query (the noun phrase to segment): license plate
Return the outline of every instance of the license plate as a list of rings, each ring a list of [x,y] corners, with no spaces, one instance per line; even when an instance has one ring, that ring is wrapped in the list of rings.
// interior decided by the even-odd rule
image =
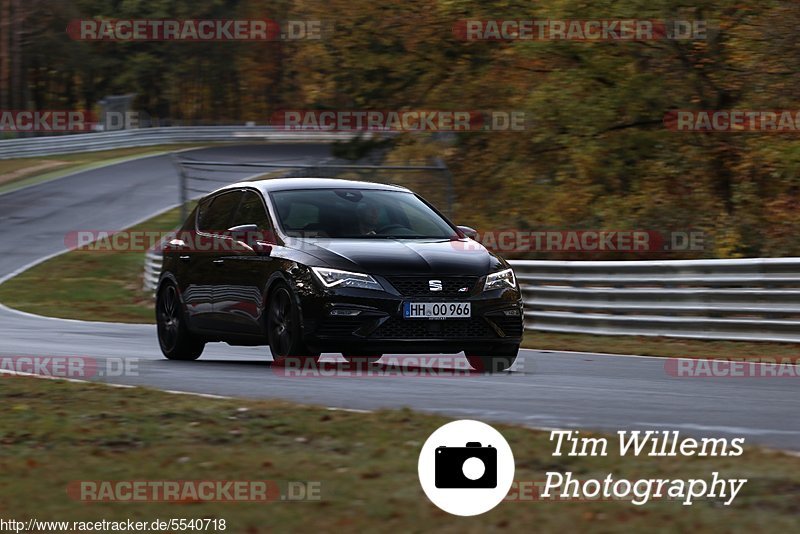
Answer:
[[[409,319],[419,318],[428,319],[471,318],[471,304],[462,302],[406,302],[404,305],[404,318]]]

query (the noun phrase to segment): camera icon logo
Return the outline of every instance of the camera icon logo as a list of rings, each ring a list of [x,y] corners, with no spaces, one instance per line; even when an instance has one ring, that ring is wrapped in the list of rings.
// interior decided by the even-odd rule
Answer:
[[[490,445],[482,447],[480,442],[468,442],[465,447],[453,447],[439,446],[435,452],[435,487],[440,488],[495,488],[497,484],[497,451]]]
[[[503,436],[490,425],[475,420],[458,420],[444,425],[432,433],[423,445],[418,462],[418,473],[423,490],[432,503],[448,513],[461,516],[471,516],[487,512],[499,504],[507,496],[513,482],[515,466],[512,451]]]

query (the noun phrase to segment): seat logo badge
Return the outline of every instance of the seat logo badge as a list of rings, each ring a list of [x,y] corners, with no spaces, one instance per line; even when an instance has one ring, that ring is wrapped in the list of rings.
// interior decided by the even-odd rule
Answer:
[[[429,280],[429,287],[430,291],[442,291],[443,286],[442,285],[442,281],[440,280]]]

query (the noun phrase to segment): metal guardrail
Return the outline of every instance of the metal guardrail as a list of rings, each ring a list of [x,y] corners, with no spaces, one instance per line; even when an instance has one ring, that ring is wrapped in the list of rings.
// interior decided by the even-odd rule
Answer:
[[[145,256],[143,279],[143,290],[146,292],[152,292],[154,293],[157,287],[161,271],[163,255],[160,251],[148,251]]]
[[[511,261],[522,287],[525,304],[526,329],[566,333],[655,336],[717,340],[800,342],[800,258],[768,258],[764,259],[594,262],[590,261]],[[161,259],[158,253],[148,253],[145,268],[145,289],[153,292],[158,281]]]
[[[289,131],[268,126],[198,126],[196,127],[167,127],[147,128],[43,137],[0,140],[0,159],[66,154],[123,148],[152,146],[161,144],[246,141],[250,140],[257,141],[328,142],[352,139],[356,134],[348,132]]]
[[[555,332],[606,335],[639,335],[722,340],[800,342],[800,258],[760,258],[727,260],[629,261],[512,261],[524,293],[526,324],[528,329]]]

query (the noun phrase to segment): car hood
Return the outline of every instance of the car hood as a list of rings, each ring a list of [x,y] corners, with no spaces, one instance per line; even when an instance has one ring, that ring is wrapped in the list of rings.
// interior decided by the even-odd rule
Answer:
[[[430,275],[434,274],[449,275],[479,276],[502,269],[505,265],[503,261],[489,252],[480,244],[472,240],[424,239],[328,239],[294,238],[287,245],[302,250],[332,268],[382,275]]]

